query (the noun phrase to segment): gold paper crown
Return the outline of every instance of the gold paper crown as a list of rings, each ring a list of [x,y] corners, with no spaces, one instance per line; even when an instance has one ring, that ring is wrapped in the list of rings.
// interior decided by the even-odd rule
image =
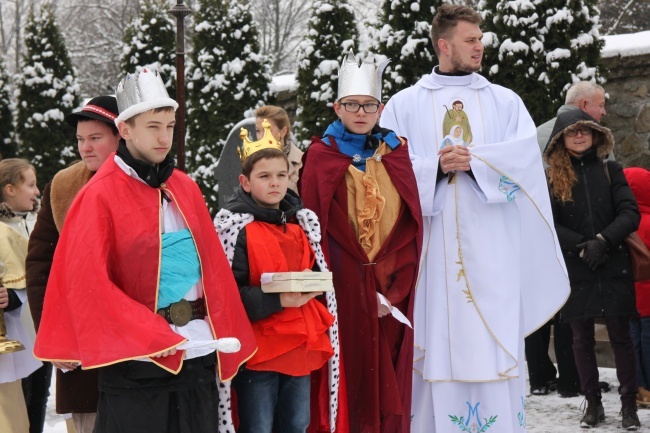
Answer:
[[[264,129],[264,134],[261,140],[253,142],[248,138],[249,134],[247,128],[241,128],[240,133],[240,137],[242,140],[242,147],[237,149],[239,155],[242,163],[252,154],[258,151],[269,148],[282,150],[282,144],[277,141],[273,136],[271,132],[271,124],[264,118],[262,125]]]

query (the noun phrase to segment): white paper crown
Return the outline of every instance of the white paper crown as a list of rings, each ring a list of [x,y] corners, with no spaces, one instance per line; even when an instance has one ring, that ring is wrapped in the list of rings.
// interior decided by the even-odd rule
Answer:
[[[128,74],[118,85],[116,93],[119,115],[115,120],[116,126],[120,121],[124,121],[136,115],[153,109],[165,107],[172,107],[175,111],[178,107],[178,103],[174,100],[170,98],[163,82],[159,74],[155,71],[145,68],[133,74]]]
[[[383,72],[390,60],[386,60],[378,65],[373,57],[369,57],[359,65],[351,48],[347,55],[345,55],[341,66],[339,70],[338,81],[338,90],[337,101],[347,96],[356,95],[364,95],[371,96],[381,102],[382,78]]]

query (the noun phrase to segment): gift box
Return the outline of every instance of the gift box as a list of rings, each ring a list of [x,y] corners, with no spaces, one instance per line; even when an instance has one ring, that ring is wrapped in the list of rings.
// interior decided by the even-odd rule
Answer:
[[[324,292],[333,290],[332,276],[332,272],[278,272],[276,273],[263,273],[261,279],[261,287],[263,292],[268,293],[297,292]]]

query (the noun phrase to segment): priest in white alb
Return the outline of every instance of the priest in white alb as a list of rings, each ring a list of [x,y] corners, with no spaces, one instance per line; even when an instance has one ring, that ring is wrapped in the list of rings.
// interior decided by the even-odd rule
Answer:
[[[521,99],[511,90],[490,83],[479,74],[483,52],[480,16],[472,8],[444,4],[438,9],[432,24],[431,37],[440,65],[413,86],[397,94],[387,103],[380,124],[407,138],[419,191],[424,223],[424,242],[414,308],[415,350],[411,433],[483,432],[526,432],[524,337],[548,321],[560,308],[569,294],[569,282],[554,228],[547,186],[536,138],[535,126]],[[453,106],[461,106],[471,129],[471,139],[460,142],[445,141],[457,124],[466,127],[449,117]]]

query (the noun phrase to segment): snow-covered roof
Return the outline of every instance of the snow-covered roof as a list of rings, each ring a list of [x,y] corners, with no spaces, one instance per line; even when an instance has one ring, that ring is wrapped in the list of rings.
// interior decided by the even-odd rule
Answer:
[[[274,93],[278,94],[277,93],[285,91],[296,91],[298,88],[298,83],[296,77],[296,73],[285,73],[287,74],[277,75],[272,77],[272,81],[269,85],[269,90]]]
[[[602,57],[606,58],[610,57],[621,56],[625,57],[642,55],[646,54],[650,54],[650,30],[636,33],[617,35],[608,35],[603,37],[605,44],[601,52]]]

